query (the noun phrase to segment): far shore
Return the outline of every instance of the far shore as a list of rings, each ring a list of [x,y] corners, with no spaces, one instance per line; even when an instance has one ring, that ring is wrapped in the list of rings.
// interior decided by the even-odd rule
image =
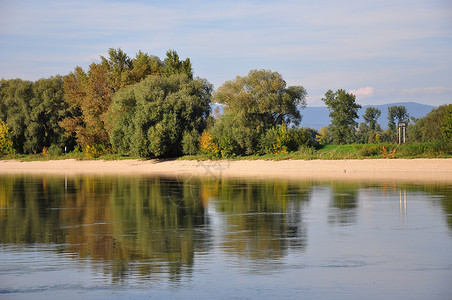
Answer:
[[[141,175],[164,176],[187,176],[241,178],[292,179],[347,180],[383,180],[412,181],[452,182],[452,159],[379,159],[357,160],[290,160],[278,161],[256,160],[229,160],[209,161],[175,160],[139,160],[135,159],[114,161],[92,160],[81,161],[72,159],[66,160],[56,160],[23,162],[12,160],[0,161],[0,174],[39,174],[72,175],[92,174],[101,175]]]

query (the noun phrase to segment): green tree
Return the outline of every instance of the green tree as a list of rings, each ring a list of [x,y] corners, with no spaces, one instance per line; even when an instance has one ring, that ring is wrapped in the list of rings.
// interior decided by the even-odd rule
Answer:
[[[332,142],[333,138],[332,139],[332,134],[331,125],[327,127],[322,127],[319,131],[315,138],[318,144],[319,143],[321,145],[326,145]]]
[[[107,78],[108,84],[113,93],[121,88],[126,86],[132,83],[131,69],[133,65],[132,60],[128,57],[126,53],[121,50],[121,48],[116,49],[110,48],[108,52],[108,59],[102,56],[101,57],[102,65],[105,69],[107,74],[106,76]]]
[[[13,143],[13,148],[20,153],[24,153],[24,147],[26,140],[26,132],[30,117],[30,103],[33,96],[33,83],[30,81],[25,81],[20,79],[4,80],[2,79],[0,83],[0,118],[8,124],[12,132],[10,136]]]
[[[189,79],[193,79],[193,75],[191,63],[189,58],[188,58],[183,61],[180,60],[178,55],[176,51],[172,50],[170,50],[166,52],[166,59],[165,57],[163,71],[164,76],[169,77],[173,75],[182,74],[186,74]]]
[[[441,127],[443,135],[449,142],[452,141],[452,104],[449,104],[445,109]]]
[[[381,129],[377,121],[381,114],[381,110],[377,108],[372,107],[368,107],[366,110],[364,115],[363,116],[364,121],[366,122],[369,127],[370,130],[377,130]]]
[[[144,53],[140,50],[132,61],[132,65],[131,76],[132,80],[136,83],[147,77],[149,75],[155,75],[160,76],[163,71],[163,64],[161,60],[156,56],[151,55]]]
[[[355,120],[359,117],[357,113],[358,109],[362,107],[355,102],[355,95],[347,93],[340,88],[336,93],[329,89],[325,94],[325,98],[322,99],[328,107],[332,121],[333,142],[336,144],[345,144],[354,140],[355,130],[358,125]]]
[[[390,130],[395,131],[396,129],[397,124],[401,122],[409,122],[409,115],[405,106],[390,106],[392,107],[388,107],[388,126]]]
[[[183,148],[188,152],[194,149],[186,143],[196,141],[192,136],[199,134],[205,129],[206,119],[210,112],[210,99],[212,87],[206,80],[199,79],[191,80],[184,73],[167,77],[149,76],[136,85],[120,90],[114,97],[113,104],[109,114],[109,122],[112,128],[110,141],[116,151],[122,153],[136,155],[143,157],[174,157],[182,154]]]
[[[377,121],[381,114],[381,110],[377,108],[372,107],[368,107],[365,112],[363,116],[364,122],[360,124],[357,133],[357,137],[356,141],[362,143],[373,143],[377,142],[376,135],[383,131]]]
[[[60,75],[46,79],[41,79],[33,83],[33,97],[30,102],[30,111],[27,129],[25,133],[26,141],[24,145],[25,152],[30,153],[37,153],[42,151],[43,147],[49,147],[53,145],[62,149],[66,145],[70,147],[73,146],[73,141],[65,137],[63,129],[59,126],[59,122],[69,114],[69,106],[65,103],[64,98],[63,79]]]
[[[226,139],[236,146],[237,154],[252,154],[256,152],[258,148],[258,143],[261,135],[270,128],[279,126],[284,123],[289,124],[298,124],[302,118],[298,108],[305,107],[307,94],[305,90],[302,86],[291,86],[287,87],[285,82],[279,73],[268,70],[253,70],[245,77],[237,76],[235,80],[225,82],[217,91],[214,95],[216,102],[225,105],[224,113],[219,118],[214,127],[212,132],[217,140]]]
[[[450,116],[452,108],[452,104],[444,105],[434,109],[424,117],[419,119],[412,125],[407,129],[409,139],[412,141],[423,142],[429,142],[441,140],[445,139],[450,141],[450,136],[448,133],[447,128],[451,128],[451,118]]]

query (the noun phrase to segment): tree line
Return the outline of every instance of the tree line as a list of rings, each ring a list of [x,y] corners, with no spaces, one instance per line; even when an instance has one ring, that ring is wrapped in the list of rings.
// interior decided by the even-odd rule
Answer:
[[[422,119],[416,120],[410,117],[404,106],[389,107],[388,130],[383,131],[377,120],[382,112],[370,106],[364,114],[364,123],[358,125],[356,121],[360,105],[356,103],[355,96],[343,90],[327,91],[323,99],[330,111],[331,125],[318,131],[314,129],[299,127],[302,117],[300,112],[306,105],[307,91],[301,86],[288,86],[280,74],[269,70],[252,70],[247,74],[226,82],[215,91],[208,81],[194,76],[190,59],[181,60],[175,50],[168,50],[164,59],[139,51],[132,59],[120,49],[110,48],[107,57],[100,56],[100,62],[92,62],[86,71],[76,66],[74,71],[64,76],[57,75],[32,82],[19,79],[0,80],[0,154],[17,153],[29,154],[50,151],[57,154],[75,150],[100,154],[107,152],[150,158],[159,157],[174,157],[201,153],[213,157],[229,157],[241,155],[284,153],[319,144],[331,144],[392,142],[396,141],[397,123],[412,121],[408,128],[408,138],[412,141],[450,140],[452,133],[452,105],[441,106]],[[211,114],[211,103],[224,104],[224,113]]]

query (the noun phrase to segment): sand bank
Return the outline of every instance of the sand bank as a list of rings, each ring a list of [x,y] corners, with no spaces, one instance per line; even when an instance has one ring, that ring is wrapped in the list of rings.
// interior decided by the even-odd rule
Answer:
[[[130,174],[182,176],[246,177],[263,178],[316,179],[372,180],[430,181],[437,181],[452,182],[452,159],[389,159],[355,160],[312,160],[308,161],[300,160],[271,161],[257,160],[225,161],[217,161],[153,160],[88,161],[69,160],[64,160],[21,162],[12,160],[8,161],[0,161],[0,174],[58,174],[63,175],[96,174],[102,175],[111,174],[125,175]]]

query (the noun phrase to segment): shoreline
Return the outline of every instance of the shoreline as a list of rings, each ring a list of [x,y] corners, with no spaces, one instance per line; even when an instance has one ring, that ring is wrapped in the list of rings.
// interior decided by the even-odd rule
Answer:
[[[452,159],[379,159],[357,160],[291,160],[277,161],[255,160],[244,160],[230,161],[226,160],[212,161],[170,160],[140,160],[136,159],[111,161],[95,160],[80,161],[72,159],[66,160],[56,160],[23,162],[12,160],[0,161],[0,175],[10,174],[33,175],[147,175],[153,176],[206,177],[272,179],[360,180],[376,180],[436,182],[452,182]]]

